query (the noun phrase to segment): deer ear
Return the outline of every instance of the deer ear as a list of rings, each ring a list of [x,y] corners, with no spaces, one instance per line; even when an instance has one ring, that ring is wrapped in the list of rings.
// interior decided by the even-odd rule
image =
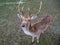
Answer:
[[[23,16],[18,14],[17,13],[18,18],[23,18]]]
[[[32,20],[37,18],[37,16],[32,16],[31,19]]]

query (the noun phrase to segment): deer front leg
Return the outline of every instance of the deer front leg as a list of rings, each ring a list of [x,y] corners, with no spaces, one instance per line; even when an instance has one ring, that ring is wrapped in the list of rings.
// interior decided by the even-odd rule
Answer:
[[[37,36],[37,43],[39,43],[39,36]]]
[[[32,42],[34,42],[34,36],[32,36]]]
[[[41,32],[44,33],[44,31]]]

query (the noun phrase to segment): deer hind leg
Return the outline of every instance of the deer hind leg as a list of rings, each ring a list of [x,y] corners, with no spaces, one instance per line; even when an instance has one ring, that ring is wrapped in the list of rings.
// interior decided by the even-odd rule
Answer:
[[[36,37],[32,36],[32,44],[34,42],[34,38]]]

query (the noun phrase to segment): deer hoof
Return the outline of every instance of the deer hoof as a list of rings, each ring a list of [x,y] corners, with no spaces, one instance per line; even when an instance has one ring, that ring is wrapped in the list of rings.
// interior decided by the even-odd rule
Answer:
[[[38,39],[37,42],[38,43],[39,43]]]

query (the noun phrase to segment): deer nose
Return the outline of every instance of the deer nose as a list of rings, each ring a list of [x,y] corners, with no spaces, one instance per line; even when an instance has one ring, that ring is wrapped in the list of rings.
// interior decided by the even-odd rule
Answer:
[[[22,25],[22,27],[25,27],[25,25]]]

